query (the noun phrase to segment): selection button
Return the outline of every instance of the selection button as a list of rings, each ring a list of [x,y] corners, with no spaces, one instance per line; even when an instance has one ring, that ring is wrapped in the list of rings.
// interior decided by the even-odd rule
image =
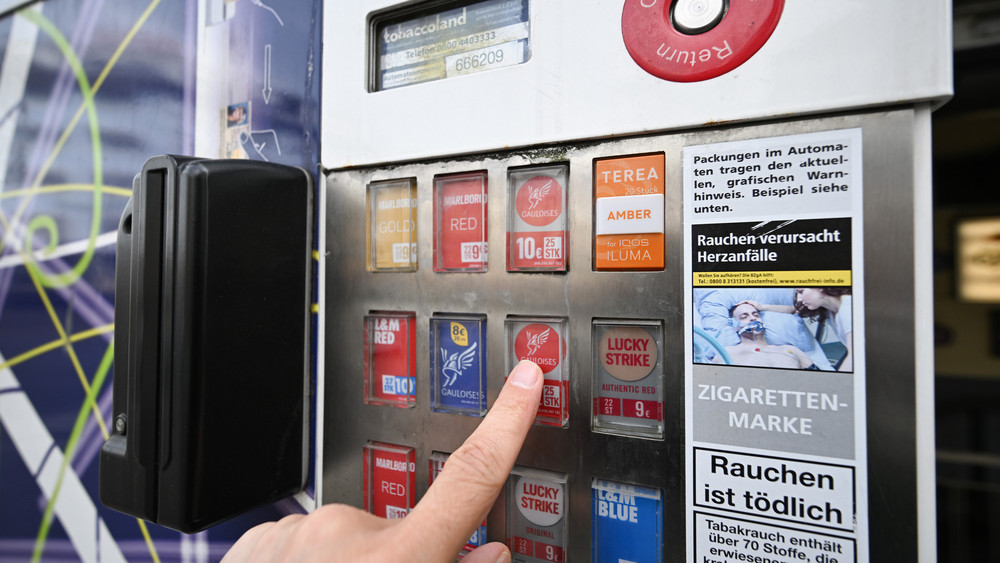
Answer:
[[[415,450],[409,447],[370,441],[363,447],[364,504],[365,510],[377,516],[389,519],[405,517],[415,504]]]
[[[515,562],[544,562],[565,563],[568,547],[568,520],[567,475],[529,468],[516,467],[512,470],[507,486],[507,541]]]
[[[436,315],[430,319],[431,356],[431,407],[433,411],[479,416],[484,416],[486,412],[486,317],[482,315]]]
[[[415,314],[411,312],[403,313],[375,313],[365,316],[364,325],[364,339],[365,403],[403,407],[414,407],[415,401],[416,326]]]
[[[657,154],[599,159],[594,161],[594,270],[662,270],[664,265],[665,167],[664,154]]]
[[[664,435],[663,327],[661,321],[594,320],[593,325],[593,349],[595,353],[593,365],[593,404],[591,426],[594,432],[655,439],[662,439]]]

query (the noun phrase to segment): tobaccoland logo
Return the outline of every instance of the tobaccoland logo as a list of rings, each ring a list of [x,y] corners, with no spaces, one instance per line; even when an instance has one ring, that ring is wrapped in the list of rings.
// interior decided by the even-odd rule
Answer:
[[[446,378],[441,388],[448,388],[452,386],[459,377],[463,375],[464,370],[472,366],[474,360],[475,352],[478,343],[474,342],[467,350],[449,355],[445,348],[441,348],[442,358],[443,362],[442,373]]]
[[[434,34],[438,31],[448,29],[466,24],[467,19],[466,8],[462,8],[461,14],[443,18],[441,14],[437,14],[433,20],[430,18],[424,18],[413,23],[410,23],[404,27],[405,23],[397,24],[394,29],[391,27],[386,27],[383,31],[383,39],[385,43],[393,43],[399,40],[411,38],[422,35]]]

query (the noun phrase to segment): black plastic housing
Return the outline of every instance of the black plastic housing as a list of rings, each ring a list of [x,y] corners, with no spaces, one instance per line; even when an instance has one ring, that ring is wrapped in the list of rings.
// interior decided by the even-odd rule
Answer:
[[[113,432],[100,452],[100,499],[108,507],[186,533],[196,532],[257,506],[294,494],[304,488],[308,473],[311,391],[310,376],[313,187],[310,174],[299,168],[245,160],[212,160],[162,155],[148,160],[133,182],[133,193],[120,222],[117,238]]]

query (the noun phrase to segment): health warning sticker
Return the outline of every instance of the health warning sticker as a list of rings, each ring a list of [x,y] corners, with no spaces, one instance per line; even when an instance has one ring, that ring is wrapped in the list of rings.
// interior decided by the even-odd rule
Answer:
[[[850,532],[855,530],[856,484],[856,469],[849,465],[813,462],[784,457],[745,454],[731,451],[695,447],[694,452],[694,489],[698,492],[693,498],[694,505],[753,516]]]
[[[415,503],[415,450],[409,447],[370,441],[363,448],[363,480],[365,510],[377,516],[390,519],[405,517]]]
[[[368,271],[415,271],[417,266],[416,217],[416,178],[375,182],[368,185],[366,197],[368,213],[367,219],[368,229],[366,260]]]
[[[662,270],[664,266],[665,163],[663,153],[649,155],[598,159],[594,161],[594,270]]]
[[[474,531],[459,554],[461,556],[467,555],[471,551],[487,542],[487,532],[486,528],[487,524],[485,518]],[[431,485],[435,479],[442,471],[449,456],[450,455],[442,452],[433,452],[429,457],[429,485]]]
[[[663,438],[664,427],[663,358],[663,330],[661,321],[637,321],[595,320],[593,324],[593,338],[594,360],[592,431],[597,432],[656,439]]]
[[[486,329],[486,316],[458,316],[435,316],[430,319],[431,356],[431,408],[435,411],[480,416],[486,413],[486,342],[484,337]]]
[[[535,420],[538,424],[557,426],[567,426],[569,419],[569,362],[565,361],[568,356],[567,349],[567,318],[545,318],[509,317],[506,321],[506,327],[508,348],[507,359],[507,369],[508,373],[520,360],[529,360],[540,366],[544,376],[544,383],[541,401]]]
[[[567,214],[567,200],[568,164],[561,164],[553,166],[508,170],[508,186],[509,196],[507,244],[507,271],[565,271],[567,267],[568,245]]]
[[[485,272],[488,268],[488,225],[487,171],[474,172],[434,177],[434,271],[439,272]]]
[[[415,401],[416,325],[414,312],[407,313],[376,313],[365,316],[364,350],[365,392],[364,403],[369,404],[378,404],[402,407],[414,407]]]
[[[568,505],[566,491],[567,475],[516,466],[512,471],[507,486],[507,541],[515,562],[565,562],[568,543]]]
[[[663,561],[663,522],[662,491],[656,489],[598,479],[593,479],[592,484],[592,553],[594,563],[618,563],[626,561],[657,563]]]
[[[802,561],[820,563],[854,563],[858,561],[858,542],[854,538],[846,537],[841,533],[808,529],[791,528],[784,525],[773,525],[728,515],[721,515],[700,511],[694,511],[694,531],[689,540],[696,555],[695,561],[713,560],[721,556],[731,561],[761,559],[760,552],[776,561]]]

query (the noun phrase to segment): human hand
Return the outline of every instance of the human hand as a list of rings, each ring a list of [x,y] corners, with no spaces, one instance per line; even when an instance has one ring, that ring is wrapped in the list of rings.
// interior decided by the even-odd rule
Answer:
[[[354,507],[338,504],[326,505],[307,515],[293,515],[252,528],[237,541],[223,559],[223,563],[286,561],[340,561],[385,563],[399,561],[454,562],[459,551],[489,511],[507,478],[533,421],[540,401],[543,379],[541,368],[529,361],[521,361],[511,372],[498,398],[478,428],[448,459],[444,467],[420,502],[402,519],[386,520]],[[462,563],[497,563],[510,561],[509,549],[499,541],[478,548],[464,558]]]

